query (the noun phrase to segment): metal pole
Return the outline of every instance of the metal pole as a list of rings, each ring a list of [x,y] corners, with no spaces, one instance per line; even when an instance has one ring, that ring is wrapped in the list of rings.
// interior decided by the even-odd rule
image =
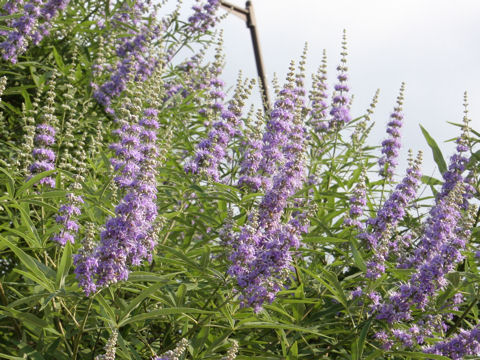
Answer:
[[[266,78],[260,44],[256,27],[256,21],[252,1],[247,1],[245,9],[239,7],[226,1],[221,1],[220,3],[226,10],[239,17],[246,22],[246,25],[250,30],[258,76],[261,82],[262,94],[262,100],[265,112],[267,115],[271,108],[271,103]]]

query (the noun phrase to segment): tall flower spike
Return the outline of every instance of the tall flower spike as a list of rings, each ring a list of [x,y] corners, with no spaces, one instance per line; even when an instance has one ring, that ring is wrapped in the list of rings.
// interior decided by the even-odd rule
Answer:
[[[369,125],[368,123],[371,119],[371,115],[372,115],[377,104],[380,91],[378,88],[375,93],[371,103],[364,116],[361,120],[357,122],[354,130],[351,136],[353,153],[356,154],[361,148],[365,142],[372,127],[373,127],[373,123]]]
[[[448,195],[451,190],[455,187],[458,182],[464,182],[465,192],[463,195],[464,199],[462,207],[467,210],[468,206],[468,200],[472,197],[475,192],[475,190],[471,183],[471,178],[467,176],[466,178],[462,175],[470,158],[466,154],[469,150],[469,124],[470,120],[468,116],[468,100],[467,91],[464,94],[464,112],[462,134],[456,139],[456,152],[450,159],[450,163],[447,171],[443,174],[444,182],[440,191],[437,195],[437,199],[439,200]]]
[[[287,84],[280,93],[264,136],[264,148],[272,149],[269,145],[276,145],[274,149],[280,153],[282,161],[274,174],[272,186],[268,188],[259,206],[258,217],[254,213],[250,214],[248,222],[243,226],[239,234],[232,241],[233,251],[229,259],[233,262],[227,273],[236,278],[241,293],[240,298],[242,306],[251,306],[255,312],[260,311],[264,302],[271,303],[279,291],[284,287],[291,270],[292,256],[291,249],[300,247],[300,235],[304,228],[302,216],[297,216],[294,221],[284,224],[281,220],[289,198],[302,186],[304,175],[304,156],[303,152],[305,139],[303,118],[302,114],[304,101],[301,95],[303,87],[303,60],[300,69],[300,73],[294,78],[294,73],[289,75]],[[271,155],[264,151],[264,158]],[[265,139],[273,139],[269,144]]]
[[[389,324],[401,321],[409,321],[412,317],[412,306],[423,311],[428,305],[430,300],[435,293],[447,285],[446,274],[453,270],[458,262],[463,259],[462,252],[470,235],[471,219],[466,218],[462,215],[460,207],[463,201],[462,195],[464,191],[463,183],[458,183],[450,193],[435,204],[432,208],[426,223],[424,233],[419,246],[415,253],[415,258],[412,266],[415,270],[406,283],[400,286],[398,291],[391,294],[389,300],[379,307],[377,318],[386,320]]]
[[[93,83],[94,97],[98,102],[104,106],[107,113],[113,114],[113,109],[111,108],[112,100],[120,95],[125,89],[130,78],[140,81],[144,81],[151,76],[158,62],[151,50],[154,44],[160,37],[161,26],[154,21],[155,17],[155,13],[150,13],[146,16],[153,22],[151,24],[142,22],[142,15],[149,9],[142,1],[135,3],[133,8],[128,5],[125,14],[126,19],[118,19],[119,23],[127,22],[128,23],[138,24],[135,31],[128,27],[128,36],[122,37],[117,45],[116,54],[119,58],[115,66],[111,70],[111,78],[101,85]],[[93,70],[98,71],[97,65],[95,65]]]
[[[349,212],[344,221],[347,226],[353,226],[360,230],[364,230],[364,223],[358,219],[362,216],[362,214],[367,202],[366,193],[366,174],[363,168],[361,174],[350,198],[349,197],[350,208]]]
[[[239,349],[238,342],[234,340],[233,341],[231,348],[228,351],[227,355],[226,356],[221,359],[223,360],[235,360]]]
[[[380,168],[379,175],[386,179],[391,179],[398,162],[397,157],[398,159],[399,151],[401,146],[400,137],[400,129],[403,124],[402,120],[403,120],[402,106],[403,106],[405,83],[402,83],[401,85],[399,94],[397,98],[397,104],[388,123],[387,132],[390,137],[382,142],[382,156],[378,162]]]
[[[395,189],[378,212],[376,218],[371,218],[366,222],[370,226],[369,230],[358,235],[359,239],[364,240],[369,248],[374,250],[372,255],[372,259],[367,263],[367,272],[366,277],[373,279],[380,277],[385,270],[385,264],[391,252],[398,250],[397,238],[393,235],[398,224],[402,219],[406,213],[406,208],[416,196],[416,192],[419,185],[421,176],[420,167],[422,159],[422,154],[420,151],[415,162],[410,151],[409,166],[401,183],[397,185]]]
[[[156,176],[157,161],[165,155],[160,153],[157,146],[157,129],[161,126],[157,120],[158,111],[155,107],[160,105],[160,100],[164,95],[161,84],[161,69],[157,68],[152,77],[146,85],[153,88],[142,92],[139,84],[132,84],[126,91],[126,95],[118,111],[117,121],[120,125],[116,132],[120,138],[112,147],[116,155],[112,162],[115,168],[121,174],[115,178],[119,187],[125,189],[125,195],[115,209],[115,216],[107,220],[104,230],[101,234],[101,241],[91,255],[84,257],[79,265],[86,268],[79,276],[86,295],[90,295],[96,288],[127,279],[130,266],[139,265],[145,259],[151,261],[152,253],[157,240],[157,228],[162,225],[157,221],[156,195],[157,191]],[[144,98],[152,107],[142,108]]]
[[[26,109],[26,103],[22,104],[22,128],[23,132],[22,141],[16,162],[16,164],[20,170],[22,175],[28,177],[30,174],[29,168],[33,162],[33,157],[32,153],[35,146],[35,137],[36,123],[35,118],[38,113],[39,106],[42,89],[38,88],[32,103],[30,111]]]
[[[95,247],[95,239],[96,231],[95,226],[92,222],[87,222],[84,227],[85,229],[85,234],[78,253],[73,256],[73,262],[75,266],[75,270],[74,271],[80,287],[82,287],[87,296],[95,292],[96,291],[95,278],[96,270],[98,266],[98,259],[93,254]]]
[[[116,347],[118,336],[118,330],[114,329],[116,330],[113,330],[111,335],[108,340],[105,346],[105,354],[96,356],[94,360],[115,360]]]
[[[349,107],[351,100],[349,96],[349,87],[347,84],[348,77],[347,73],[348,69],[347,62],[347,49],[346,30],[344,30],[343,35],[341,56],[342,54],[341,63],[337,68],[338,74],[337,78],[339,82],[334,86],[334,90],[330,114],[332,117],[329,121],[329,129],[333,130],[337,130],[349,122],[351,118]]]
[[[260,167],[260,163],[262,159],[262,138],[261,131],[264,120],[264,115],[263,110],[259,109],[256,116],[256,120],[252,125],[251,129],[247,128],[244,132],[244,139],[242,144],[244,150],[240,167],[240,177],[237,185],[240,187],[246,186],[251,191],[256,192],[262,188],[266,188],[267,184],[263,181],[263,177],[258,174]]]
[[[49,88],[47,92],[46,102],[36,128],[36,134],[34,139],[35,147],[32,153],[34,161],[29,168],[32,177],[33,176],[44,171],[53,170],[55,167],[55,162],[56,156],[52,148],[55,142],[56,127],[58,121],[55,115],[55,102],[56,94],[55,90],[56,82],[56,73],[54,73],[49,83]],[[45,184],[53,188],[55,187],[55,180],[50,176],[40,179],[39,184]]]
[[[295,65],[293,61],[290,64],[286,83],[284,87],[280,92],[266,125],[266,130],[263,136],[263,141],[262,152],[263,156],[260,164],[260,168],[263,173],[265,178],[269,178],[274,174],[278,164],[282,164],[285,159],[282,149],[287,143],[293,120],[296,101],[295,86]]]
[[[80,205],[84,203],[83,198],[72,193],[67,193],[66,198],[66,203],[60,206],[59,213],[56,217],[56,222],[61,225],[62,228],[59,233],[53,236],[53,240],[63,246],[68,242],[74,245],[75,241],[75,236],[78,231],[79,226],[75,219],[81,214]]]
[[[179,360],[185,352],[187,350],[189,343],[187,339],[183,338],[176,346],[174,350],[170,350],[166,352],[162,355],[153,357],[153,359],[151,360]]]
[[[188,18],[189,24],[189,30],[193,32],[197,32],[202,33],[207,31],[215,26],[218,21],[218,16],[217,18],[216,13],[220,5],[220,0],[207,0],[206,4],[196,5],[191,8],[194,10],[194,14]]]
[[[187,165],[185,171],[197,174],[202,173],[214,181],[219,181],[220,177],[219,166],[221,162],[227,154],[227,146],[238,131],[242,112],[244,104],[250,93],[253,85],[243,82],[240,74],[233,99],[229,101],[227,109],[221,110],[220,120],[216,121],[209,132],[207,138],[202,140],[197,146],[195,159]]]
[[[324,48],[323,52],[322,63],[317,72],[318,73],[312,75],[312,86],[309,97],[311,103],[312,109],[310,113],[311,121],[310,119],[311,125],[316,132],[323,132],[328,129],[327,116],[328,105],[327,101],[328,97],[327,88],[328,90],[327,79],[327,60],[326,51]]]

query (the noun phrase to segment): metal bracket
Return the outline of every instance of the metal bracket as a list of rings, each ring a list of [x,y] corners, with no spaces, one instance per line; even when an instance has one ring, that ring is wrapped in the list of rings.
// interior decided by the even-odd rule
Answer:
[[[261,83],[262,93],[262,97],[265,114],[268,114],[271,108],[270,95],[269,96],[268,85],[266,79],[262,54],[256,26],[256,21],[252,1],[247,1],[245,9],[223,0],[219,3],[225,10],[242,19],[250,30],[257,69],[257,73]]]

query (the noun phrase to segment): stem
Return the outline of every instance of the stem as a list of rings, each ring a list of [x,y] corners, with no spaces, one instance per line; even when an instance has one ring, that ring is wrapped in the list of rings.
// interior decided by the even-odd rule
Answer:
[[[89,312],[91,308],[93,301],[93,296],[89,301],[87,308],[86,313],[81,325],[80,330],[75,340],[74,345],[73,355],[72,359],[75,360],[77,359],[77,357],[79,349],[80,340],[85,327]]]
[[[7,307],[8,305],[8,300],[4,291],[1,280],[0,283],[0,300],[3,306]],[[13,319],[14,329],[18,339],[20,340],[22,337],[22,332],[18,323],[16,319]]]
[[[458,327],[462,321],[463,321],[470,311],[478,302],[478,294],[477,297],[471,302],[469,306],[463,313],[461,317],[457,319],[452,327],[448,329],[447,334],[446,332],[446,337],[450,336]]]

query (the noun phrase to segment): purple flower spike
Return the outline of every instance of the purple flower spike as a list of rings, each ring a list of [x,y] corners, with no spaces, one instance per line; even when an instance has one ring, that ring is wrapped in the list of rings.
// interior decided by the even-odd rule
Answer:
[[[377,318],[385,320],[389,323],[395,323],[401,321],[409,321],[412,317],[412,310],[413,306],[423,311],[429,304],[429,300],[438,291],[447,285],[446,275],[463,259],[461,252],[465,247],[473,222],[473,216],[468,212],[462,214],[461,209],[465,188],[462,183],[458,183],[447,196],[437,202],[430,212],[420,243],[410,264],[415,270],[406,284],[401,285],[398,291],[391,295],[389,301],[387,301],[378,308]]]
[[[382,207],[378,212],[376,218],[370,218],[367,222],[371,229],[360,234],[359,233],[358,238],[364,241],[369,248],[374,250],[372,258],[367,264],[367,271],[366,278],[375,279],[381,276],[385,271],[385,263],[392,251],[398,250],[398,245],[396,240],[391,239],[400,220],[402,220],[406,212],[406,208],[415,197],[417,189],[419,185],[421,176],[420,170],[421,158],[421,151],[416,160],[410,159],[410,165],[404,178],[396,187]]]
[[[220,0],[208,0],[206,4],[193,6],[194,14],[188,18],[190,31],[203,33],[207,31],[215,26],[218,20],[216,13],[220,5]]]
[[[22,4],[23,6],[23,15],[17,19],[10,21],[9,25],[13,29],[8,31],[2,31],[2,35],[6,35],[6,39],[0,44],[0,48],[4,59],[16,64],[18,56],[24,53],[27,49],[30,38],[36,46],[49,32],[53,21],[60,11],[64,10],[68,4],[70,0],[31,0],[27,2],[15,0],[10,0],[5,4],[3,8],[9,15],[19,11]]]
[[[62,226],[62,230],[58,234],[54,235],[52,239],[57,242],[63,247],[68,242],[74,245],[75,241],[75,237],[78,232],[79,225],[74,219],[79,216],[81,212],[79,206],[84,203],[83,199],[79,196],[77,196],[72,193],[68,193],[66,196],[67,202],[59,208],[59,214],[56,218],[56,222]]]
[[[289,81],[281,92],[273,110],[264,135],[263,160],[267,158],[277,159],[281,158],[284,162],[275,173],[273,168],[265,169],[266,162],[262,163],[265,170],[275,174],[271,187],[267,189],[259,207],[258,216],[251,214],[247,223],[242,228],[239,234],[230,241],[233,251],[229,259],[233,262],[227,273],[236,278],[240,293],[240,299],[242,306],[252,307],[255,312],[260,311],[264,302],[271,303],[279,291],[284,287],[292,267],[292,253],[290,249],[297,249],[300,245],[300,234],[306,230],[308,222],[304,214],[298,214],[284,225],[281,220],[288,199],[303,185],[304,171],[303,146],[305,139],[303,120],[300,114],[303,104],[303,79],[301,75],[295,78],[291,71],[288,77]]]
[[[379,173],[384,178],[391,179],[394,173],[395,168],[398,163],[398,156],[401,145],[400,140],[400,129],[403,124],[402,120],[403,120],[402,106],[404,97],[403,97],[405,85],[406,84],[402,83],[399,94],[397,98],[397,105],[394,109],[394,111],[391,115],[391,119],[388,123],[387,132],[390,137],[382,142],[382,149],[381,151],[383,155],[378,162],[380,169]]]
[[[32,152],[34,162],[29,166],[29,170],[32,176],[45,171],[54,170],[56,157],[55,153],[51,148],[54,144],[56,131],[52,124],[48,124],[46,120],[50,119],[51,121],[55,119],[54,111],[55,111],[54,105],[56,93],[55,92],[55,76],[54,74],[50,82],[50,88],[47,93],[47,105],[45,108],[42,118],[43,121],[36,126],[36,133],[34,139],[35,147]],[[53,177],[49,176],[40,180],[38,184],[43,184],[53,188],[55,187],[55,181]]]
[[[441,341],[432,346],[424,348],[424,352],[428,354],[441,355],[453,360],[461,360],[468,356],[478,356],[480,353],[480,329],[478,326],[470,330],[461,329],[459,334],[451,338],[444,341]]]
[[[277,165],[285,161],[285,156],[283,149],[287,144],[288,140],[288,136],[292,131],[293,122],[295,110],[295,106],[297,97],[295,90],[294,75],[294,64],[291,63],[287,79],[288,81],[284,88],[279,92],[278,98],[275,103],[272,111],[266,125],[266,130],[263,136],[262,159],[260,163],[260,169],[263,173],[265,177],[271,177],[275,172]]]
[[[155,222],[157,217],[156,196],[156,173],[158,153],[156,131],[160,126],[156,118],[158,111],[152,108],[148,108],[143,112],[143,117],[138,124],[132,124],[122,118],[120,127],[116,132],[121,140],[111,146],[117,157],[113,163],[120,175],[115,179],[118,185],[126,190],[126,194],[120,203],[115,209],[116,216],[108,220],[102,233],[100,244],[90,253],[78,257],[78,270],[77,275],[87,296],[99,288],[128,278],[129,267],[139,265],[145,259],[151,262],[153,249],[156,243]],[[128,113],[129,106],[127,102],[121,112]],[[131,116],[130,120],[136,117]]]
[[[447,171],[443,175],[444,181],[441,190],[437,196],[437,201],[447,196],[457,183],[463,182],[465,187],[464,200],[462,207],[464,209],[468,209],[468,202],[472,197],[475,192],[475,188],[471,184],[472,179],[468,176],[464,177],[463,172],[464,172],[469,161],[469,157],[465,155],[469,150],[469,124],[470,120],[468,117],[468,105],[467,92],[464,95],[464,111],[465,115],[463,119],[464,126],[463,127],[461,136],[456,141],[456,152],[450,159],[450,163]]]
[[[214,123],[212,128],[205,139],[201,140],[197,146],[195,158],[190,163],[186,165],[185,170],[187,173],[204,174],[215,182],[220,180],[219,166],[221,162],[227,155],[227,148],[232,138],[237,134],[240,124],[240,120],[245,100],[249,94],[248,89],[245,89],[240,77],[238,82],[234,96],[229,102],[227,109],[222,110],[224,105],[219,106],[220,114],[220,120]],[[223,86],[223,82],[216,80],[213,82],[216,86]],[[219,93],[223,97],[223,92],[217,91],[213,91],[215,98]]]
[[[120,27],[125,24],[129,25],[133,23],[137,26],[137,30],[132,30],[129,26],[127,32],[129,36],[121,37],[115,51],[119,59],[111,71],[110,79],[101,85],[96,84],[92,84],[94,91],[94,97],[98,102],[104,106],[107,113],[112,114],[111,104],[113,99],[117,97],[124,91],[129,80],[134,79],[140,81],[145,81],[151,76],[155,68],[158,64],[158,61],[150,51],[149,44],[153,43],[160,38],[160,34],[161,28],[156,25],[149,25],[142,22],[142,17],[148,9],[147,4],[142,0],[134,3],[133,8],[125,2],[124,9],[113,21]],[[105,64],[94,64],[94,72],[102,68]],[[155,18],[155,13],[146,15],[151,19]]]
[[[337,130],[346,124],[351,120],[350,110],[349,107],[351,100],[348,94],[349,90],[347,83],[348,77],[347,72],[348,70],[346,57],[347,55],[347,50],[346,33],[344,29],[341,57],[341,63],[337,68],[338,74],[337,78],[339,82],[335,86],[330,114],[332,117],[329,121],[328,128],[332,130]]]
[[[349,199],[350,207],[349,213],[346,217],[344,221],[347,226],[353,226],[360,230],[364,230],[364,223],[359,220],[363,213],[363,210],[367,202],[366,193],[365,174],[363,170],[361,175],[352,195]]]

